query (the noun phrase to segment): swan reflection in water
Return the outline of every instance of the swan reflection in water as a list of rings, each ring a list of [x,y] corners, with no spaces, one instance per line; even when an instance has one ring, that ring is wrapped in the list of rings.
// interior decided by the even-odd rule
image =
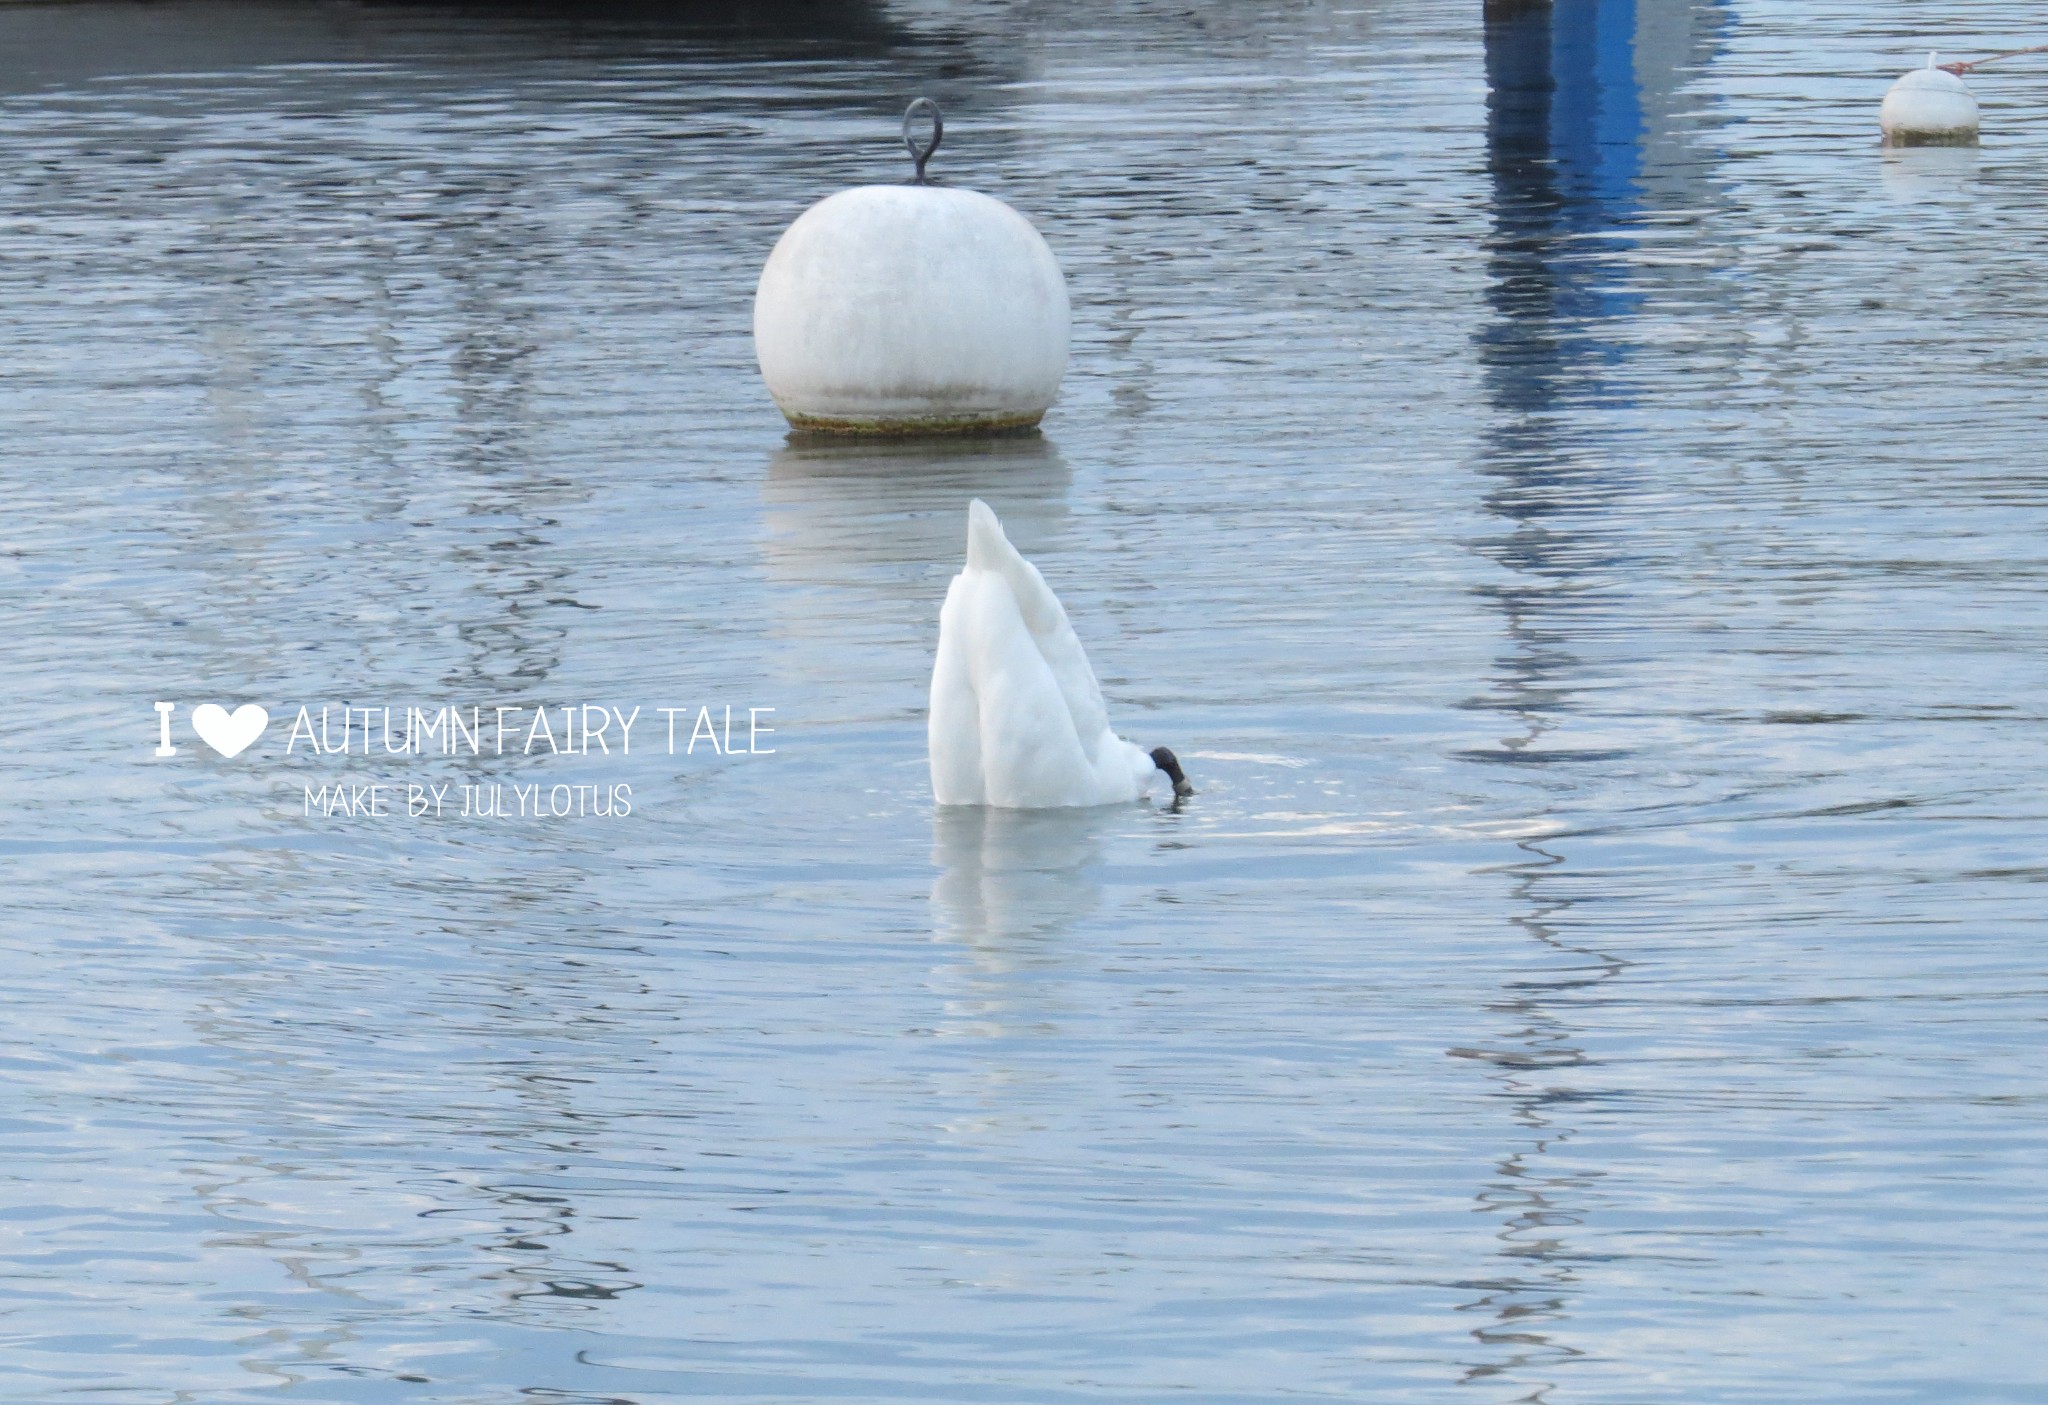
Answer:
[[[1016,1144],[1041,1137],[1081,1096],[1065,1039],[1098,1016],[1084,971],[1101,953],[1087,950],[1090,933],[1075,931],[1094,920],[1105,899],[1100,873],[1105,837],[1126,807],[1023,810],[976,806],[941,806],[934,810],[932,920],[935,960],[927,981],[939,1004],[934,1033],[952,1042],[944,1080],[934,1086],[935,1129],[945,1140],[965,1147]]]
[[[1030,964],[1039,941],[1063,933],[1094,913],[1102,901],[1102,886],[1094,874],[1102,862],[1101,841],[1107,829],[1128,807],[1019,810],[980,806],[942,806],[935,808],[933,862],[940,870],[932,891],[938,935],[967,944],[987,970],[1009,970]]]

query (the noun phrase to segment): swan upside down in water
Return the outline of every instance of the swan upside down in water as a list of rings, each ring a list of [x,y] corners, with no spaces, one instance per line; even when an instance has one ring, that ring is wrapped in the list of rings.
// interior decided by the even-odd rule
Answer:
[[[1111,732],[1098,682],[1060,602],[1039,573],[1009,542],[994,512],[978,498],[969,507],[966,563],[949,587],[940,615],[940,636],[931,687],[928,739],[933,792],[938,803],[1026,809],[1088,806],[1131,801],[1145,794],[1155,775],[1164,772],[1178,798],[1194,793],[1170,749],[1145,750]]]

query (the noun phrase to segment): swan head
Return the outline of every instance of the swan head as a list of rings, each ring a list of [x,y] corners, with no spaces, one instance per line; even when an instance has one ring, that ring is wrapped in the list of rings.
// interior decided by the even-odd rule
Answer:
[[[1172,782],[1175,796],[1178,800],[1192,795],[1196,792],[1187,779],[1174,753],[1166,747],[1157,747],[1149,753],[1156,768],[1165,773]]]

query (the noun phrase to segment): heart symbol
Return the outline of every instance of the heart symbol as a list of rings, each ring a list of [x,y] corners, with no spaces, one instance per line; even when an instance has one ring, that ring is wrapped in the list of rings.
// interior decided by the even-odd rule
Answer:
[[[269,715],[265,709],[255,704],[243,704],[231,714],[218,704],[206,703],[195,708],[191,720],[193,728],[202,741],[224,757],[233,758],[259,738],[267,726]]]

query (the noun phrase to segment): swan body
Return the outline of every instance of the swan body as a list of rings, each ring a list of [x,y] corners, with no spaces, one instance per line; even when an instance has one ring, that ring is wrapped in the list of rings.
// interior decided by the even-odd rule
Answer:
[[[1015,550],[988,504],[976,499],[969,508],[966,565],[950,584],[940,615],[940,636],[931,687],[928,739],[933,792],[938,803],[1028,809],[1089,806],[1131,801],[1145,794],[1154,776],[1164,770],[1182,794],[1192,793],[1169,751],[1149,752],[1111,732],[1098,682],[1060,602],[1036,568]]]

